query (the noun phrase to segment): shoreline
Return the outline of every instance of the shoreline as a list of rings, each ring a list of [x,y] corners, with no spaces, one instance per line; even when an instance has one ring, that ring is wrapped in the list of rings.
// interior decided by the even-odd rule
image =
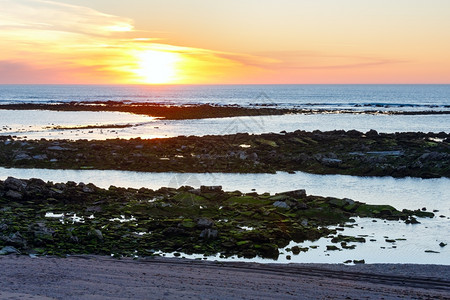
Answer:
[[[450,267],[437,265],[379,264],[346,266],[342,265],[312,264],[267,265],[252,263],[223,263],[177,259],[158,258],[134,260],[128,259],[117,259],[101,256],[75,256],[67,258],[42,257],[34,258],[22,256],[0,257],[0,272],[2,279],[0,297],[5,298],[62,299],[104,299],[119,298],[148,299],[150,295],[154,299],[202,298],[207,299],[314,299],[320,298],[349,299],[397,299],[402,296],[411,299],[433,298],[438,299],[449,299],[450,287]]]

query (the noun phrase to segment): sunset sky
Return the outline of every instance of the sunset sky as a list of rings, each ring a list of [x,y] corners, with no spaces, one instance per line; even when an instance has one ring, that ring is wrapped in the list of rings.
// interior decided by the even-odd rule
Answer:
[[[200,0],[83,0],[48,1],[43,0],[0,0],[0,83],[91,84],[202,84],[329,83],[450,83],[450,0],[258,0],[234,0],[222,1]]]

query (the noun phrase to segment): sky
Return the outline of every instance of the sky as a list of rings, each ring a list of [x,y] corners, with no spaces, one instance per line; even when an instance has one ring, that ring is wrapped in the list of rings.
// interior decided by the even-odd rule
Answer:
[[[58,1],[36,0],[0,0],[0,84],[341,84],[360,83],[379,84],[416,83],[431,84],[450,84],[450,0],[445,0],[235,0],[222,1],[200,0],[62,0]]]

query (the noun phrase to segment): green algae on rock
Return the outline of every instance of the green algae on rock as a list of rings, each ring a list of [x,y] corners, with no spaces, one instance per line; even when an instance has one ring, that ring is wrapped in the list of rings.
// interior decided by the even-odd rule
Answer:
[[[421,211],[399,211],[389,206],[371,205],[351,200],[352,209],[346,208],[350,200],[307,195],[304,190],[292,191],[275,195],[254,193],[244,194],[238,191],[224,192],[219,186],[196,189],[186,186],[177,189],[161,188],[156,191],[144,188],[138,189],[114,187],[102,189],[90,184],[70,182],[64,183],[45,182],[39,179],[22,180],[10,177],[4,181],[0,181],[0,247],[12,247],[1,252],[43,255],[92,254],[122,256],[153,256],[157,251],[211,255],[219,254],[226,257],[236,255],[248,258],[257,256],[275,259],[279,256],[279,249],[285,247],[292,241],[300,243],[306,240],[316,240],[337,232],[326,227],[353,221],[351,217],[357,216],[408,221],[414,215],[418,215]],[[362,238],[338,236],[334,242],[342,242],[343,248],[348,248],[346,242],[363,242]],[[290,250],[296,254],[309,248],[294,247]],[[433,216],[429,214],[420,216]]]
[[[366,176],[386,176],[403,177],[407,176],[429,178],[445,176],[450,178],[450,133],[398,133],[392,134],[378,133],[374,130],[364,133],[353,130],[323,132],[319,131],[307,132],[301,130],[289,133],[252,135],[246,133],[220,136],[181,136],[174,138],[145,140],[140,138],[128,140],[119,139],[102,141],[37,140],[19,141],[7,136],[0,136],[0,166],[26,168],[69,169],[109,169],[152,172],[182,172],[273,173],[277,171],[284,171],[288,172],[301,171],[317,174],[336,174]]]

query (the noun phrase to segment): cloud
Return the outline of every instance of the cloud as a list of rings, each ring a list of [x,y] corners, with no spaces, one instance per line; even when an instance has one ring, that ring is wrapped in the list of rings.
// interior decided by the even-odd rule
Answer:
[[[158,43],[162,41],[148,36],[146,32],[135,30],[131,19],[106,14],[87,7],[59,3],[54,1],[40,0],[0,0],[0,53],[2,74],[0,83],[28,82],[39,83],[76,83],[82,82],[91,83],[136,83],[141,82],[135,71],[139,66],[138,58],[142,52],[150,50],[172,52],[179,54],[185,61],[181,78],[188,81],[203,80],[244,66],[256,68],[261,68],[265,64],[276,61],[263,57]],[[8,77],[3,74],[14,74]]]
[[[287,70],[291,69],[304,70],[345,69],[364,68],[385,65],[404,63],[409,62],[405,60],[392,59],[375,56],[343,55],[322,53],[311,51],[274,51],[270,52],[259,52],[258,54],[274,58],[279,63],[273,63],[265,66],[272,69],[283,69]]]
[[[108,36],[117,32],[130,31],[133,29],[133,23],[131,19],[105,14],[86,7],[64,4],[52,1],[38,0],[0,0],[2,9],[0,11],[0,28],[6,28],[10,30],[24,30],[29,29],[34,31],[39,30],[55,31],[87,34],[92,35]]]

